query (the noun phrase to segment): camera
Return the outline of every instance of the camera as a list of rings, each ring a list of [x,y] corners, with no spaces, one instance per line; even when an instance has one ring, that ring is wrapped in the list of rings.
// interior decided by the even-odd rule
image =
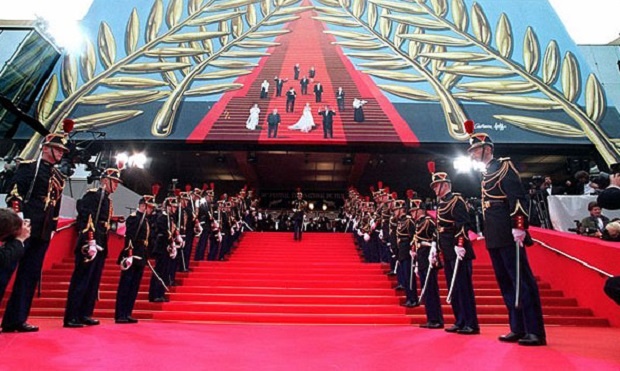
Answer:
[[[582,224],[579,220],[574,220],[575,226],[576,224],[575,228],[568,228],[568,232],[573,232],[579,235],[588,235],[596,233],[598,230],[594,228],[584,228]]]
[[[599,187],[599,189],[603,189],[608,187],[610,183],[610,174],[602,171],[597,174],[590,175],[590,182],[597,184]]]
[[[80,131],[75,131],[70,134],[66,147],[70,150],[64,154],[58,166],[60,172],[67,177],[71,177],[75,172],[76,164],[82,164],[86,166],[86,170],[90,172],[90,174],[87,178],[88,183],[91,183],[95,180],[99,179],[106,166],[104,163],[98,164],[90,161],[91,157],[99,152],[100,146],[93,146],[94,143],[102,143],[97,139],[105,137],[105,132],[98,132],[90,131],[84,132],[93,136],[92,140],[87,140],[77,143],[73,137]]]

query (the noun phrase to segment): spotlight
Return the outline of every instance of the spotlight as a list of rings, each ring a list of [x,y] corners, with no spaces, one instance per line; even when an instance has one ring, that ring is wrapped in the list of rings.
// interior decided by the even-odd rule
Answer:
[[[322,205],[322,210],[325,211],[327,210],[327,205],[325,204]]]
[[[310,210],[314,210],[314,203],[309,203],[308,207],[309,207]]]
[[[130,166],[136,167],[142,169],[144,169],[144,167],[147,161],[147,158],[145,154],[141,153],[137,153],[129,157],[129,162]]]
[[[460,156],[453,161],[453,166],[457,173],[464,173],[469,172],[473,170],[482,171],[485,169],[484,163],[477,161],[472,160],[468,157],[464,156]]]
[[[127,153],[123,152],[119,153],[115,156],[116,164],[118,168],[124,168],[125,165],[128,164],[129,160],[129,157]]]

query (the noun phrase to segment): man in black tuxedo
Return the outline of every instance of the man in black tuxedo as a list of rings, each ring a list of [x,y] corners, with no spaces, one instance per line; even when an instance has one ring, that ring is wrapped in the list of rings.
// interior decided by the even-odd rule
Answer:
[[[338,107],[338,111],[342,113],[345,109],[345,93],[342,87],[339,87],[337,91],[336,92],[336,99]]]
[[[304,77],[300,80],[301,92],[302,95],[306,95],[308,94],[308,90],[309,80],[306,76],[302,76]]]
[[[332,110],[331,110],[329,106],[325,106],[323,110],[319,110],[319,115],[323,116],[323,129],[324,137],[326,140],[329,136],[329,138],[333,138],[333,116],[335,116],[336,112]]]
[[[299,80],[300,68],[300,66],[298,62],[294,67],[294,80]]]
[[[286,105],[286,112],[294,112],[294,106],[296,97],[296,93],[293,87],[292,86],[286,94],[287,98]]]
[[[321,101],[322,94],[323,90],[323,88],[320,82],[317,82],[314,87],[315,101],[316,103],[320,103]]]
[[[281,97],[282,93],[283,86],[284,82],[288,80],[289,79],[282,79],[277,76],[274,79],[276,87],[276,97]]]
[[[268,115],[267,121],[268,125],[268,138],[277,138],[277,135],[278,127],[280,123],[281,119],[279,114],[277,108],[274,108],[272,113]]]

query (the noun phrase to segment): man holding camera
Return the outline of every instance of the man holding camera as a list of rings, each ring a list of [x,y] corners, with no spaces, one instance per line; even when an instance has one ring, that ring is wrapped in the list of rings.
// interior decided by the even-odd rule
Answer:
[[[23,213],[24,219],[31,219],[31,237],[25,241],[25,253],[19,263],[12,294],[7,304],[2,323],[3,332],[37,332],[39,327],[26,323],[29,314],[36,287],[39,281],[45,255],[57,225],[60,208],[61,197],[65,182],[65,178],[55,167],[60,161],[64,154],[68,152],[66,135],[60,134],[50,134],[45,137],[38,161],[22,161],[9,185],[11,193],[7,199],[7,204],[13,209]],[[10,277],[15,265],[0,274]]]
[[[610,185],[600,193],[597,199],[597,202],[600,207],[611,210],[615,210],[620,209],[620,163],[610,165],[611,174],[609,178]]]
[[[606,226],[610,220],[605,216],[601,214],[601,208],[596,201],[591,201],[588,205],[589,216],[581,220],[580,224],[579,233],[586,236],[601,238],[604,230]]]

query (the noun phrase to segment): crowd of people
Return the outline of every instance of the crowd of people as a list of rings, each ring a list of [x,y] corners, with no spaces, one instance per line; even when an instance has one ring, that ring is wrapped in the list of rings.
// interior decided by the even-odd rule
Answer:
[[[308,86],[313,83],[312,92],[317,107],[316,112],[312,107],[310,102],[305,102],[300,118],[292,125],[288,125],[286,129],[308,133],[317,128],[314,117],[315,113],[321,117],[324,139],[333,138],[333,130],[334,118],[337,114],[330,104],[323,101],[324,87],[320,81],[316,79],[317,72],[314,66],[310,67],[307,75],[301,76],[301,68],[299,62],[293,66],[293,81],[299,81],[300,91],[302,96],[308,95]],[[266,124],[268,131],[268,138],[277,138],[282,117],[277,108],[273,109],[266,117]],[[259,103],[254,103],[250,109],[246,124],[248,130],[259,130],[260,112]],[[365,121],[363,106],[369,102],[356,96],[351,103],[353,110],[353,118],[355,122],[361,123]],[[293,85],[289,85],[288,89],[284,95],[286,99],[285,108],[286,114],[295,112],[295,105],[298,95]],[[343,87],[339,86],[334,93],[334,97],[337,107],[337,111],[341,113],[346,111],[346,95]],[[289,78],[279,76],[275,76],[273,80],[275,87],[273,99],[282,98],[285,84],[289,82]],[[260,99],[270,99],[269,91],[271,84],[266,78],[260,85]]]

